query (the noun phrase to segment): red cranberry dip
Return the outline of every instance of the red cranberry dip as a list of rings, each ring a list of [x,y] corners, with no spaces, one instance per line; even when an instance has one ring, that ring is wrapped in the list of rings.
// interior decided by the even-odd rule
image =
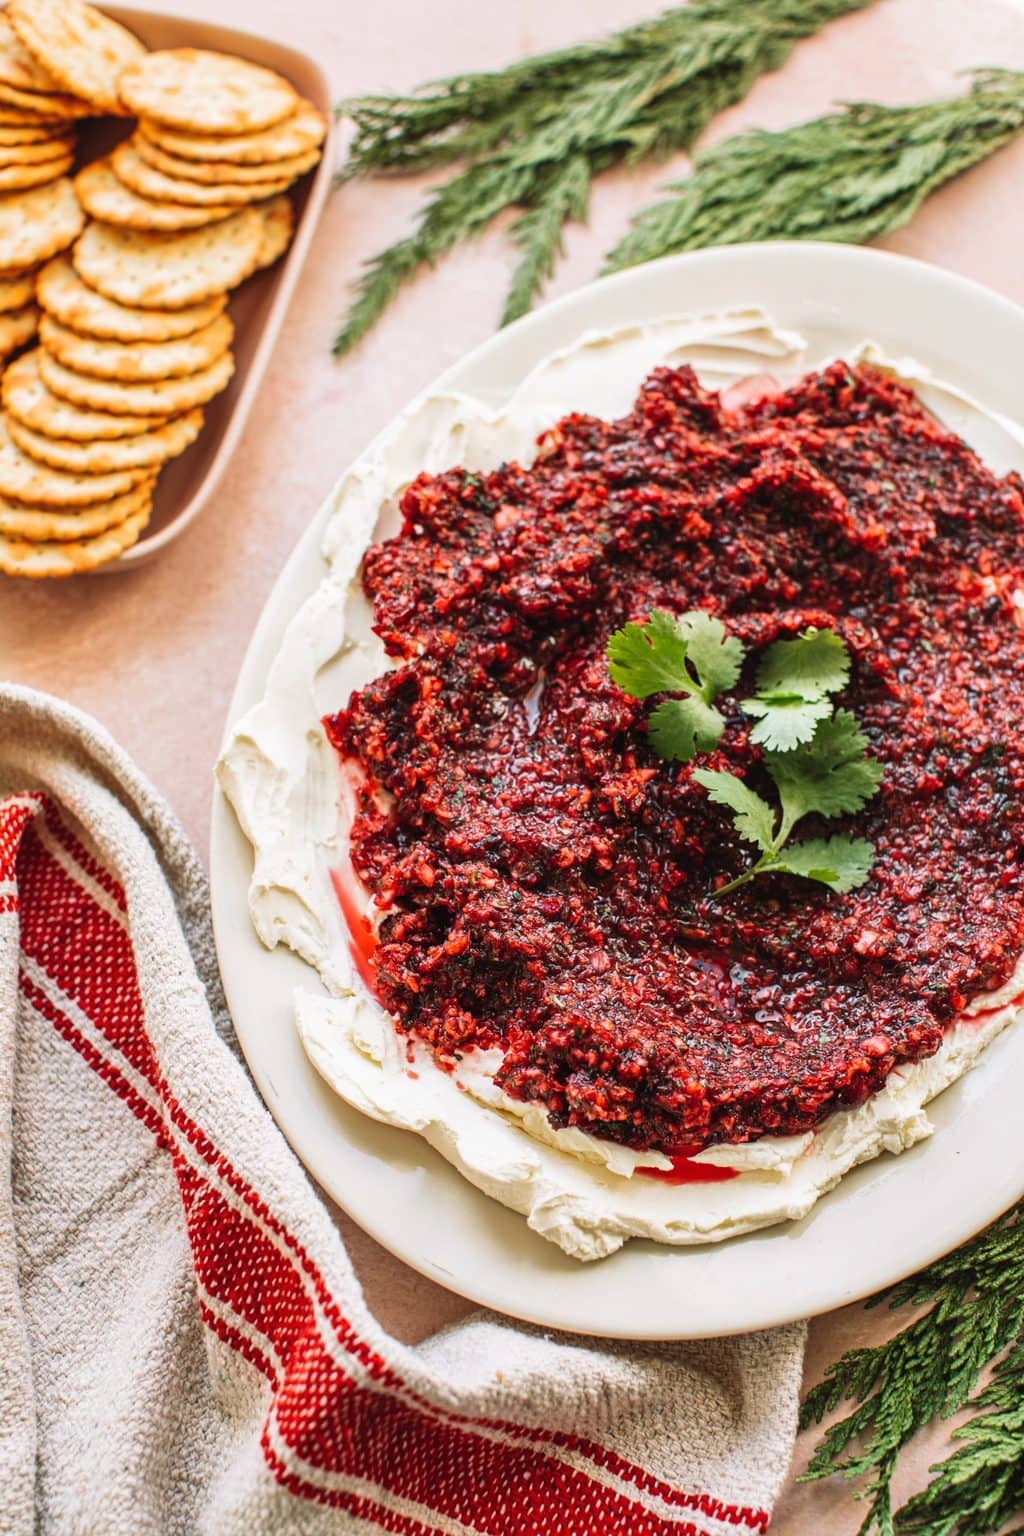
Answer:
[[[802,1133],[879,1092],[895,1068],[933,1056],[974,999],[1006,987],[1024,948],[1024,635],[1024,484],[1016,473],[1000,479],[885,372],[837,362],[783,392],[722,396],[703,389],[689,368],[655,370],[621,421],[570,414],[541,438],[533,465],[419,477],[403,494],[401,533],[366,553],[362,581],[393,668],[359,689],[324,726],[360,787],[350,857],[380,920],[363,939],[363,973],[399,1030],[452,1075],[474,1047],[503,1053],[495,1080],[511,1099],[541,1107],[552,1129],[574,1128],[618,1146],[687,1159],[701,1149]],[[854,721],[878,770],[877,792],[837,822],[811,811],[798,832],[820,840],[838,831],[872,853],[855,887],[842,890],[777,869],[736,885],[751,863],[750,841],[698,777],[731,774],[776,809],[779,797],[748,701],[770,647],[827,630],[843,642],[849,675],[826,708]],[[649,699],[632,697],[610,677],[607,642],[625,624],[697,612],[714,617],[743,648],[737,679],[713,700],[724,726],[716,741],[683,761],[654,750]]]

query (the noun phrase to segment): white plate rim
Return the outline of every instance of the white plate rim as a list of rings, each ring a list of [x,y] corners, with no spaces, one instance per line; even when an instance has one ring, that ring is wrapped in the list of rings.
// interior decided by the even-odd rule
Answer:
[[[1004,1211],[1024,1192],[1024,1163],[1015,1163],[1012,1079],[1024,1065],[1024,1030],[1011,1028],[990,1047],[975,1070],[943,1094],[933,1108],[936,1136],[896,1158],[882,1157],[855,1170],[803,1220],[700,1248],[670,1249],[635,1240],[610,1258],[583,1267],[528,1230],[523,1220],[476,1190],[416,1135],[369,1121],[331,1095],[303,1054],[290,1019],[291,989],[319,984],[311,971],[287,951],[264,951],[249,923],[244,900],[252,858],[229,805],[215,787],[211,833],[211,884],[215,934],[224,983],[241,1047],[270,1113],[314,1178],[370,1235],[411,1267],[483,1306],[560,1331],[639,1339],[699,1338],[774,1326],[837,1308],[870,1295],[950,1251]],[[866,327],[844,323],[842,315],[873,301],[892,317],[873,338],[891,352],[911,354],[997,411],[1021,414],[1012,360],[1024,344],[1024,310],[967,278],[891,253],[840,245],[780,242],[688,253],[614,275],[572,292],[484,342],[420,393],[456,388],[472,392],[497,369],[506,393],[536,361],[586,330],[723,305],[763,304],[780,324],[801,330],[800,306],[859,339]],[[250,642],[227,715],[229,725],[258,698],[279,634],[324,569],[318,550],[329,501],[313,519],[278,578]],[[423,1213],[437,1209],[455,1224],[431,1238]],[[924,311],[931,323],[908,340]],[[792,294],[792,308],[779,310],[783,291]]]

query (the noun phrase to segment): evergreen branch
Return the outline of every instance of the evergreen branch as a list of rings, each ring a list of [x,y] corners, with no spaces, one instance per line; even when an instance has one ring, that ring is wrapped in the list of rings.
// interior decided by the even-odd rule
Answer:
[[[527,312],[545,279],[550,276],[562,247],[563,227],[568,220],[583,220],[586,215],[591,179],[590,167],[586,155],[578,154],[569,157],[551,173],[546,186],[537,193],[534,201],[511,226],[509,237],[522,254],[512,278],[501,323],[508,324]]]
[[[765,56],[759,70],[781,66],[794,43],[835,17],[865,6],[872,0],[753,0],[739,11],[734,0],[693,0],[609,36],[520,60],[500,70],[459,75],[433,82],[406,96],[364,96],[341,101],[337,111],[352,118],[356,128],[345,175],[368,175],[384,169],[418,170],[463,158],[468,142],[458,137],[472,123],[494,132],[468,141],[488,150],[526,137],[537,124],[558,116],[579,97],[598,95],[608,85],[638,96],[648,70],[665,67],[667,91],[671,72],[692,80],[715,60],[722,67],[733,54],[748,61]]]
[[[520,61],[496,73],[458,75],[405,97],[367,96],[341,104],[357,129],[341,179],[390,171],[423,171],[462,162],[452,175],[429,195],[412,234],[368,262],[334,349],[342,354],[366,334],[405,282],[512,206],[522,210],[510,233],[522,254],[505,307],[506,320],[525,312],[557,256],[565,223],[586,213],[583,185],[612,165],[689,148],[717,112],[741,99],[762,72],[780,67],[796,42],[835,17],[863,8],[873,0],[750,0],[741,8],[732,0],[695,0],[611,37]]]
[[[338,356],[348,351],[371,329],[402,286],[412,278],[424,263],[431,265],[461,241],[479,232],[499,211],[525,197],[534,179],[531,168],[511,167],[502,160],[479,170],[470,166],[435,190],[424,206],[415,233],[379,253],[366,266],[356,288],[356,295],[332,349]]]
[[[837,1473],[864,1482],[859,1494],[869,1502],[860,1536],[987,1536],[1024,1508],[1024,1219],[1021,1205],[964,1247],[876,1298],[872,1303],[914,1308],[919,1314],[892,1338],[877,1346],[847,1352],[808,1395],[801,1410],[801,1428],[820,1422],[846,1401],[856,1405],[826,1431],[803,1478],[809,1481]],[[930,1485],[894,1513],[891,1504],[891,1480],[904,1446],[934,1417],[948,1418],[967,1406],[974,1416],[952,1434],[958,1448],[934,1468]],[[974,1398],[982,1371],[996,1362],[989,1384]]]
[[[935,1474],[929,1486],[902,1506],[898,1518],[898,1530],[918,1536],[946,1536],[955,1531],[964,1536],[980,1536],[999,1529],[1024,1507],[1024,1344],[1020,1340],[996,1366],[989,1386],[970,1402],[976,1415],[950,1437],[960,1444],[950,1457],[930,1470]]]
[[[606,273],[674,253],[715,245],[788,238],[862,243],[905,225],[929,194],[1012,140],[1024,127],[1024,72],[991,70],[977,73],[969,91],[958,97],[904,108],[855,103],[829,115],[776,133],[757,130],[741,133],[697,155],[692,176],[667,188],[676,194],[639,212],[631,229],[606,258]]]

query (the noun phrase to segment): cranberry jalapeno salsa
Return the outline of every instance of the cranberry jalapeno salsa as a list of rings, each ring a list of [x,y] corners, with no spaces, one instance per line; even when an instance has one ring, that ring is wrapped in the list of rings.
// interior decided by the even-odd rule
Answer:
[[[420,477],[404,494],[402,533],[368,552],[363,577],[378,631],[398,666],[357,692],[325,725],[340,754],[360,767],[364,785],[351,839],[353,865],[382,912],[374,964],[377,994],[403,1030],[427,1042],[443,1066],[476,1045],[504,1050],[498,1081],[511,1096],[544,1104],[552,1121],[638,1148],[678,1149],[804,1131],[878,1090],[895,1064],[931,1056],[969,999],[1006,983],[1024,946],[1024,632],[1014,594],[1024,585],[1024,482],[993,475],[902,386],[879,372],[837,363],[784,392],[730,412],[685,369],[654,372],[629,415],[613,424],[574,414],[543,436],[534,466]],[[832,628],[846,643],[853,669],[838,702],[855,713],[885,774],[878,794],[848,824],[876,848],[870,878],[847,895],[774,873],[718,901],[712,894],[747,864],[749,852],[684,763],[661,761],[648,742],[645,707],[610,681],[604,650],[610,632],[659,608],[676,614],[699,607],[722,618],[747,647],[742,679],[717,702],[728,723],[705,765],[736,771],[761,792],[768,783],[739,700],[766,645],[814,626]]]

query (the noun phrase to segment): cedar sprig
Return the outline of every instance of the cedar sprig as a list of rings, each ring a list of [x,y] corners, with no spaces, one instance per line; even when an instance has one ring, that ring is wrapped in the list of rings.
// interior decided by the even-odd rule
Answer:
[[[631,229],[606,258],[604,270],[610,272],[675,253],[724,244],[780,239],[810,239],[862,243],[906,225],[929,194],[1009,142],[1024,128],[1024,71],[988,70],[977,73],[969,90],[960,96],[905,108],[854,102],[829,115],[776,132],[744,131],[696,155],[693,175],[665,189],[673,194],[636,215]]]
[[[918,1314],[894,1336],[877,1346],[849,1351],[808,1395],[801,1411],[801,1428],[808,1428],[850,1401],[854,1409],[826,1431],[803,1478],[813,1480],[837,1473],[862,1483],[857,1495],[868,1501],[860,1536],[989,1536],[1024,1508],[1024,1205],[1017,1207],[968,1244],[870,1302],[912,1308]],[[933,1468],[929,1485],[894,1512],[890,1485],[903,1447],[933,1418],[948,1418],[966,1407],[972,1416],[951,1434],[955,1449]],[[982,1372],[992,1366],[989,1383],[976,1393]]]
[[[355,298],[334,344],[335,354],[345,353],[367,334],[399,291],[424,265],[432,265],[462,241],[473,238],[507,207],[521,210],[510,235],[521,256],[502,315],[504,323],[527,311],[557,259],[566,222],[585,217],[592,180],[611,166],[689,148],[717,112],[741,99],[761,73],[781,66],[796,42],[833,18],[866,7],[872,0],[694,0],[605,39],[519,61],[502,71],[454,76],[406,96],[369,96],[343,102],[338,110],[351,118],[356,129],[342,178],[459,165],[426,199],[411,234],[370,260],[357,284]]]

